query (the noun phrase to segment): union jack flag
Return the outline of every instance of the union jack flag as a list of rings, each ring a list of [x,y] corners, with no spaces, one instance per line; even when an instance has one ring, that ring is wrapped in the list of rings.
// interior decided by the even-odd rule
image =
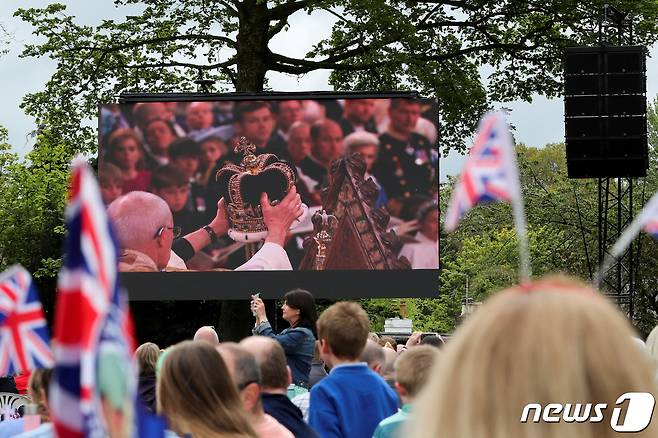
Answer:
[[[59,274],[53,347],[56,362],[50,396],[51,415],[58,437],[99,437],[107,435],[101,408],[101,396],[115,408],[131,408],[134,397],[135,377],[132,373],[131,358],[134,347],[132,322],[127,310],[126,301],[117,280],[118,247],[108,220],[98,185],[91,169],[84,161],[79,160],[74,166],[65,214],[68,232],[63,267]],[[104,391],[104,385],[116,385],[127,390],[118,400]],[[114,376],[108,377],[107,369],[114,370]],[[120,367],[124,375],[115,375]]]
[[[496,201],[511,202],[520,198],[519,178],[513,141],[507,124],[501,112],[490,112],[484,116],[479,125],[475,141],[469,153],[467,161],[453,192],[446,213],[445,230],[449,232],[454,231],[462,217],[474,206],[478,203],[492,202]]]
[[[29,272],[20,265],[14,265],[0,275],[0,375],[16,374],[21,371],[52,367],[53,363],[53,357],[49,344],[49,337],[47,324],[39,297]]]

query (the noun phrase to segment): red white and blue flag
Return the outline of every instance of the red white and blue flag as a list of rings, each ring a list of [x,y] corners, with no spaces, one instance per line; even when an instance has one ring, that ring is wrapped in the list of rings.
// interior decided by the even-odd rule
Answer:
[[[470,150],[467,161],[453,192],[447,209],[444,227],[447,232],[454,231],[463,216],[478,203],[492,202],[496,201],[513,202],[520,199],[520,190],[518,170],[513,140],[502,112],[490,112],[484,116],[479,125],[475,141]]]
[[[647,233],[651,235],[654,239],[658,239],[658,197],[654,196],[647,204],[643,210],[641,214],[641,219],[643,219],[643,230]]]
[[[50,395],[51,414],[58,438],[107,436],[107,426],[102,414],[101,399],[115,408],[131,408],[134,395],[135,378],[131,362],[134,345],[133,329],[125,298],[117,279],[118,247],[109,223],[98,185],[91,169],[84,161],[78,160],[74,167],[66,210],[67,234],[63,269],[59,272],[53,345],[55,367]],[[120,400],[103,390],[103,381],[107,385],[117,385],[124,389]],[[108,376],[108,369],[124,375]]]
[[[47,324],[39,297],[29,272],[20,265],[14,265],[0,275],[0,375],[16,374],[21,371],[53,367],[53,357],[49,344],[49,336]]]

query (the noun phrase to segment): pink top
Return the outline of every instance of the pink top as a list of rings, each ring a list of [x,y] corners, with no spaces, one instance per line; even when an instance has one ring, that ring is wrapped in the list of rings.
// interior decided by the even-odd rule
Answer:
[[[151,172],[146,170],[140,170],[135,178],[130,180],[124,180],[123,186],[122,188],[123,194],[133,191],[148,191],[150,186],[151,176]]]
[[[261,421],[254,425],[255,430],[258,436],[262,438],[294,438],[294,435],[287,429],[283,426],[275,419],[268,414],[264,414],[264,418]]]

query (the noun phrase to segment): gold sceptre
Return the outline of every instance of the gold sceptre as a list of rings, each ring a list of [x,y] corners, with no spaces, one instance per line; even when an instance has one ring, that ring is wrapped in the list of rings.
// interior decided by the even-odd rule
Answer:
[[[332,233],[337,224],[337,218],[333,215],[327,214],[326,210],[322,210],[317,212],[313,215],[312,222],[318,225],[319,230],[318,231],[313,238],[316,244],[317,248],[314,267],[315,270],[323,270],[326,262],[327,248],[332,239]]]

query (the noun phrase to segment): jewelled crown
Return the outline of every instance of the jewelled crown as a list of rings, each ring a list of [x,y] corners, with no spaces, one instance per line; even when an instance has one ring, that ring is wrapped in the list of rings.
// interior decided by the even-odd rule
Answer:
[[[245,138],[241,137],[238,144],[234,149],[235,153],[243,153],[243,158],[241,164],[226,163],[217,173],[216,179],[221,187],[231,228],[237,232],[256,233],[267,231],[263,218],[260,202],[260,197],[263,192],[267,193],[270,202],[274,205],[282,200],[295,183],[296,179],[296,174],[292,166],[279,160],[275,154],[267,154],[255,155],[256,146]]]

